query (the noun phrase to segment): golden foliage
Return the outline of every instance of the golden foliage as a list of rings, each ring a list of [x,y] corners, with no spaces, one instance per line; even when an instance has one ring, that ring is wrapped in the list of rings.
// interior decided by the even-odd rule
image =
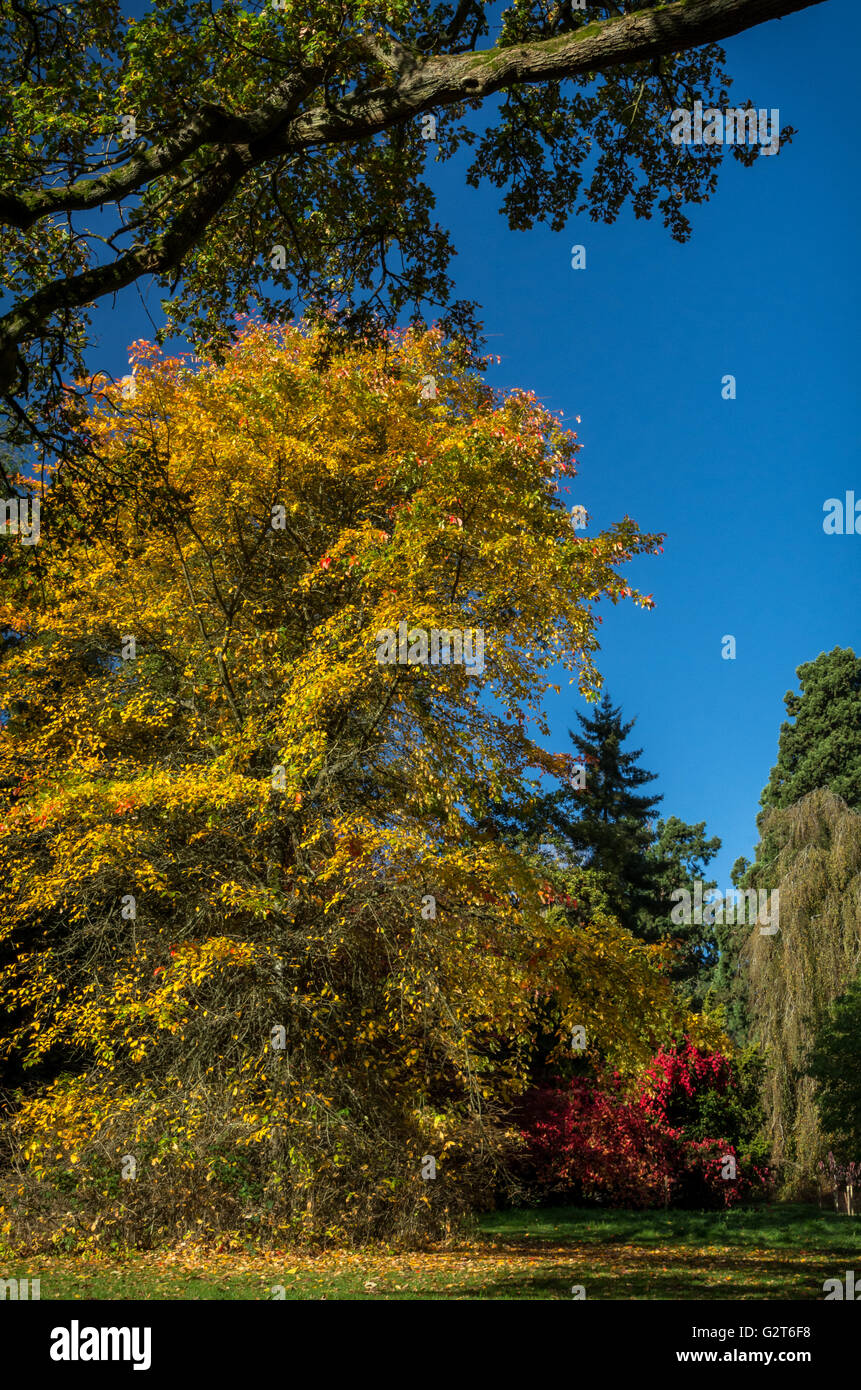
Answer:
[[[595,689],[596,601],[630,596],[648,606],[616,573],[626,559],[657,546],[627,518],[599,536],[577,535],[558,496],[580,445],[525,392],[496,397],[432,332],[328,359],[314,334],[249,326],[224,362],[165,360],[141,344],[133,398],[105,390],[89,426],[95,465],[70,499],[60,477],[45,492],[37,567],[15,566],[4,578],[2,618],[21,638],[0,665],[1,868],[5,891],[0,980],[8,1014],[1,1054],[50,1078],[23,1089],[14,1122],[14,1163],[45,1183],[81,1170],[78,1188],[125,1233],[234,1219],[247,1204],[273,1222],[362,1231],[413,1230],[491,1183],[511,1139],[498,1119],[526,1076],[534,1001],[551,994],[609,1058],[643,1056],[673,1009],[655,955],[606,919],[575,926],[542,901],[534,869],[476,828],[489,803],[520,795],[528,770],[558,771],[558,761],[533,740],[551,664],[561,662],[585,692]],[[462,665],[381,665],[378,632],[407,627],[484,631],[484,679]],[[444,1183],[421,1182],[422,1155],[435,1155]],[[138,1178],[119,1181],[122,1155],[137,1156]],[[438,396],[424,400],[418,383],[432,374]]]

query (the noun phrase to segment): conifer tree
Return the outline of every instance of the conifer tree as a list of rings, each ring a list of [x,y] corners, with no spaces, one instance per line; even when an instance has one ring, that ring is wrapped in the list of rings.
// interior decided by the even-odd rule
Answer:
[[[660,912],[642,924],[649,929],[651,939],[666,939],[669,935],[678,945],[672,977],[680,992],[684,993],[697,1011],[701,1010],[719,960],[717,929],[704,912],[702,922],[674,924],[671,917],[674,890],[685,888],[694,899],[696,882],[700,882],[702,895],[717,886],[715,879],[705,880],[706,867],[722,847],[720,837],[707,838],[705,821],[690,825],[674,815],[658,822],[654,841],[649,850],[649,858],[655,864],[661,900]]]
[[[781,725],[777,760],[761,798],[762,808],[790,806],[815,789],[827,787],[854,809],[861,808],[861,661],[850,648],[836,648],[798,667],[796,672],[800,685],[800,693],[789,691],[784,698],[789,719]]]
[[[643,926],[659,909],[660,892],[656,867],[647,854],[654,838],[653,812],[663,797],[640,794],[639,789],[657,778],[637,765],[643,749],[624,751],[623,746],[636,720],[622,721],[621,707],[614,706],[607,691],[593,716],[576,713],[581,732],[567,731],[575,750],[571,781],[559,791],[554,819],[577,859],[598,872],[605,885],[612,912],[624,926],[638,935],[654,936]]]
[[[749,1031],[748,986],[746,974],[741,965],[741,952],[751,930],[745,923],[725,922],[716,925],[715,934],[718,954],[706,1000],[707,1007],[720,1006],[723,1010],[723,1027],[737,1047],[742,1048],[747,1043]],[[742,856],[735,861],[730,875],[733,886],[738,890],[742,889],[751,862]]]
[[[568,770],[557,790],[542,794],[536,790],[532,798],[514,807],[498,805],[493,810],[494,825],[505,839],[521,849],[540,851],[577,873],[580,899],[612,914],[625,928],[643,938],[643,914],[656,906],[660,893],[655,865],[647,858],[655,833],[651,813],[662,797],[642,796],[635,790],[656,777],[636,765],[642,750],[622,751],[623,744],[635,721],[623,724],[620,711],[605,694],[593,717],[577,714],[581,732],[567,731],[575,750],[568,756]]]
[[[828,789],[851,809],[861,810],[861,661],[850,648],[837,648],[797,667],[800,692],[788,691],[783,700],[790,718],[781,724],[777,759],[760,799],[761,810],[756,820],[760,837],[753,864],[739,859],[732,877],[737,888],[770,891],[779,885],[781,843],[774,828],[783,822],[773,820],[770,812],[795,806],[815,790]],[[721,960],[715,973],[713,1001],[724,1005],[726,1029],[739,1046],[745,1042],[749,1032],[748,987],[740,957],[749,932],[744,926],[728,926],[719,931]]]
[[[496,805],[482,828],[490,826],[517,851],[537,853],[565,867],[579,910],[608,912],[636,938],[651,945],[672,942],[675,951],[670,973],[677,991],[699,1012],[717,960],[715,931],[707,922],[678,924],[672,921],[673,891],[703,880],[705,867],[721,847],[719,838],[707,839],[705,821],[691,825],[674,816],[655,822],[653,812],[663,798],[641,794],[640,789],[657,777],[637,765],[643,751],[622,748],[636,721],[625,722],[606,692],[593,717],[577,714],[581,731],[568,730],[575,752],[569,756],[569,776],[555,792],[535,795],[517,806]],[[703,891],[716,885],[705,881]]]

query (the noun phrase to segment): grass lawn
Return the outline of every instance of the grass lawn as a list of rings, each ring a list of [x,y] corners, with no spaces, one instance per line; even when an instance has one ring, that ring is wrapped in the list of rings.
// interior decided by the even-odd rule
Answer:
[[[28,1261],[0,1255],[1,1277],[41,1277],[41,1299],[257,1300],[274,1298],[273,1287],[281,1285],[286,1299],[571,1299],[572,1285],[583,1284],[587,1299],[661,1300],[694,1299],[822,1299],[822,1281],[861,1267],[861,1222],[810,1206],[778,1205],[719,1213],[602,1211],[568,1208],[506,1211],[481,1218],[476,1231],[445,1249],[409,1254],[370,1250],[265,1255],[240,1249],[211,1255],[191,1250],[84,1259],[66,1255],[39,1256]]]

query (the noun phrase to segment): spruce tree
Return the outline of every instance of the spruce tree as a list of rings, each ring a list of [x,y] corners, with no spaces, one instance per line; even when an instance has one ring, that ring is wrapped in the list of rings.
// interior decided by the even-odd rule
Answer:
[[[620,707],[614,707],[607,691],[593,717],[577,713],[581,731],[567,730],[575,751],[571,781],[555,794],[550,820],[563,835],[568,851],[576,861],[595,871],[603,885],[610,909],[624,927],[644,939],[656,939],[650,925],[660,908],[659,870],[648,854],[655,836],[653,811],[663,798],[639,794],[639,789],[657,778],[637,765],[642,749],[624,751],[623,745],[636,721],[623,722]]]
[[[570,777],[557,791],[536,795],[515,807],[496,805],[482,828],[491,827],[520,852],[537,854],[577,870],[576,893],[580,911],[609,913],[638,939],[651,943],[670,940],[676,949],[670,977],[695,1011],[701,1007],[718,956],[713,927],[706,923],[674,924],[671,918],[674,889],[692,888],[720,847],[719,838],[706,839],[705,822],[690,825],[675,816],[655,822],[652,815],[663,797],[642,794],[640,789],[657,777],[637,765],[643,749],[626,750],[623,746],[636,721],[625,722],[606,692],[593,717],[577,714],[581,731],[567,730],[573,746]]]

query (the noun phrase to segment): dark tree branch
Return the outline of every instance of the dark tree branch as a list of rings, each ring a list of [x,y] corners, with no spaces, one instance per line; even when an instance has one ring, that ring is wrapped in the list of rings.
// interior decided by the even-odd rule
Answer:
[[[678,0],[673,4],[655,10],[589,24],[572,33],[532,43],[474,53],[428,57],[412,75],[408,75],[395,87],[387,86],[345,99],[332,109],[318,107],[297,117],[290,132],[291,145],[311,146],[367,137],[419,114],[424,110],[485,98],[510,85],[558,81],[644,61],[723,40],[756,25],[823,3],[823,0]]]
[[[64,188],[39,190],[25,195],[13,195],[0,191],[0,221],[25,230],[52,213],[80,211],[119,201],[180,166],[197,150],[206,144],[228,148],[234,145],[251,144],[278,131],[290,120],[302,101],[314,90],[321,75],[319,69],[308,69],[298,76],[292,75],[277,86],[269,100],[255,112],[245,115],[234,115],[220,107],[209,105],[160,144],[133,156],[122,168],[95,179],[81,179]]]
[[[0,392],[10,392],[22,373],[19,346],[38,337],[55,313],[73,311],[129,285],[140,277],[179,269],[188,251],[199,241],[250,172],[281,156],[319,146],[348,145],[405,123],[425,111],[482,100],[509,86],[546,83],[602,72],[715,43],[754,26],[820,4],[824,0],[679,0],[657,8],[591,23],[558,37],[486,51],[431,56],[422,60],[393,40],[362,40],[375,59],[384,62],[390,74],[385,84],[324,100],[304,112],[299,109],[326,79],[328,67],[308,67],[284,79],[256,111],[239,115],[211,105],[158,145],[134,155],[123,167],[94,179],[78,180],[69,185],[17,195],[0,192],[0,218],[24,230],[51,213],[79,211],[139,193],[158,178],[178,170],[202,147],[212,147],[208,166],[187,171],[197,190],[176,212],[165,230],[144,243],[142,226],[137,243],[110,263],[53,280],[0,318]],[[464,23],[470,10],[462,3],[451,24]],[[152,212],[137,209],[132,220],[140,226]]]

